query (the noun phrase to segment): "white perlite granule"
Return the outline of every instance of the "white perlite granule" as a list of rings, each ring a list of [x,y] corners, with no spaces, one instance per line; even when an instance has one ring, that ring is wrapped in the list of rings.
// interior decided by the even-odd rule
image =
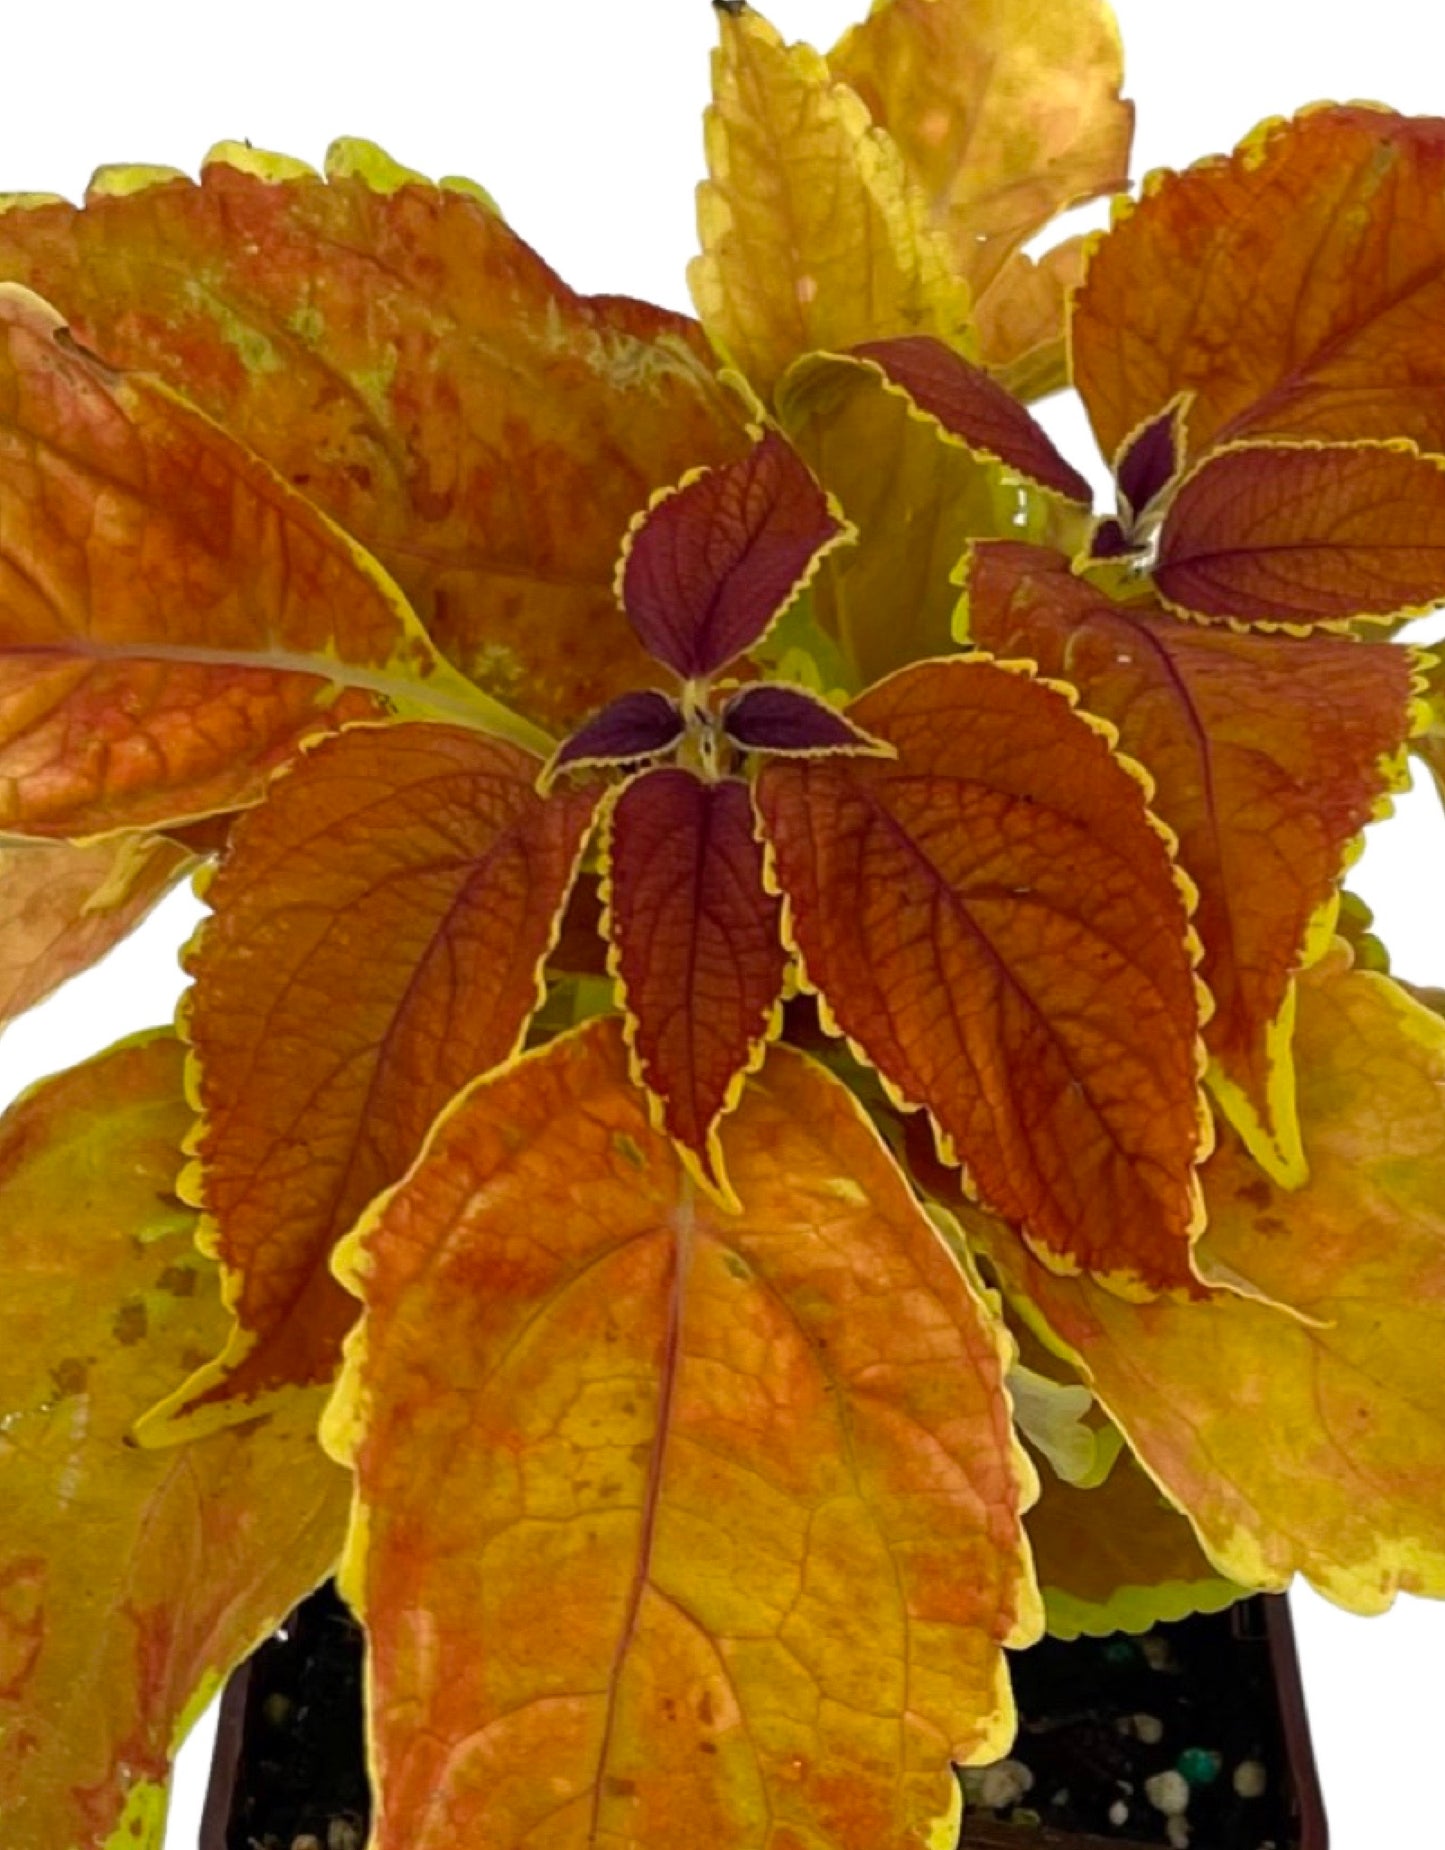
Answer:
[[[1034,1785],[1034,1775],[1026,1765],[1011,1759],[1005,1759],[981,1768],[965,1770],[964,1782],[967,1794],[975,1803],[991,1809],[1004,1809],[1017,1803]]]
[[[1238,1796],[1248,1799],[1257,1798],[1264,1793],[1267,1783],[1267,1776],[1264,1766],[1256,1760],[1245,1760],[1235,1767],[1232,1777],[1233,1788]]]
[[[1167,1816],[1180,1815],[1186,1811],[1190,1801],[1190,1788],[1188,1783],[1178,1771],[1171,1769],[1150,1777],[1145,1783],[1145,1793],[1152,1805],[1159,1811]]]

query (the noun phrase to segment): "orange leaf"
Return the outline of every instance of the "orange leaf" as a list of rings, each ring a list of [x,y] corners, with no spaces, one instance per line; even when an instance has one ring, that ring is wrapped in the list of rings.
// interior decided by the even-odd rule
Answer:
[[[1445,1380],[1440,1367],[1440,1333],[1445,1306],[1445,1024],[1387,977],[1351,969],[1343,946],[1302,978],[1297,1035],[1300,1111],[1312,1179],[1293,1193],[1272,1187],[1229,1133],[1203,1173],[1210,1225],[1198,1253],[1201,1271],[1227,1286],[1205,1303],[1128,1306],[1084,1281],[1051,1277],[1006,1236],[991,1249],[1007,1286],[1028,1299],[1066,1346],[1152,1476],[1187,1512],[1216,1567],[1244,1585],[1280,1588],[1299,1571],[1327,1596],[1357,1612],[1381,1611],[1398,1591],[1445,1595]]]
[[[1071,572],[1066,561],[1041,549],[988,543],[976,549],[967,583],[967,626],[971,639],[993,654],[1026,657],[1076,688],[1085,707],[1117,726],[1123,750],[1148,767],[1155,784],[1153,807],[1178,837],[1180,858],[1200,893],[1194,922],[1205,952],[1200,970],[1216,1004],[1204,1031],[1220,1098],[1260,1159],[1283,1181],[1303,1181],[1290,1048],[1294,971],[1313,955],[1311,923],[1327,915],[1356,836],[1403,780],[1403,748],[1415,719],[1411,652],[1393,647],[1368,648],[1348,638],[1252,636],[1185,625],[1148,603],[1118,606]]]
[[[1151,176],[1140,203],[1123,211],[1095,252],[1074,307],[1071,335],[1075,378],[1106,456],[1180,390],[1189,392],[1188,431],[1192,452],[1247,436],[1280,435],[1340,440],[1409,437],[1428,450],[1445,450],[1445,351],[1436,335],[1445,313],[1445,122],[1355,105],[1319,108],[1258,127],[1229,158],[1207,160],[1184,173]]]
[[[340,689],[313,676],[266,669],[154,660],[83,660],[64,650],[30,651],[6,657],[0,649],[0,829],[38,836],[90,836],[127,827],[179,822],[259,801],[268,775],[297,749],[302,739],[341,723],[381,717],[384,710],[375,697],[358,689]]]
[[[1418,615],[1445,597],[1445,457],[1423,456],[1408,443],[1240,444],[1211,454],[1181,481],[1166,510],[1152,577],[1165,601],[1187,615],[1208,619],[1299,626]]]
[[[1015,254],[975,304],[974,314],[981,360],[1007,391],[1020,400],[1031,401],[1063,389],[1070,383],[1067,338],[1069,293],[1077,288],[1084,274],[1087,243],[1082,236],[1064,240],[1035,261],[1021,252]]]
[[[717,1119],[737,1101],[743,1074],[760,1063],[765,1041],[777,1032],[785,966],[777,900],[764,891],[762,851],[755,837],[749,786],[734,777],[710,784],[681,767],[644,772],[624,789],[612,812],[609,831],[608,929],[641,1079],[659,1105],[658,1122],[695,1159],[706,1182],[725,1194]]]
[[[376,686],[402,683],[415,689],[443,667],[397,589],[367,556],[254,455],[153,379],[116,374],[74,343],[57,313],[23,288],[0,284],[0,593],[0,651],[51,651],[92,661],[126,655],[283,668]]]
[[[349,1237],[336,1263],[367,1306],[324,1426],[325,1443],[355,1465],[358,1495],[341,1585],[369,1629],[376,1850],[443,1836],[500,1850],[541,1841],[887,1850],[954,1844],[959,1821],[949,1760],[986,1761],[1005,1749],[1014,1727],[1002,1646],[1031,1642],[1039,1623],[1018,1517],[1032,1486],[1009,1426],[1000,1335],[847,1089],[798,1054],[778,1048],[724,1131],[726,1158],[745,1210],[726,1215],[701,1197],[629,1082],[620,1030],[597,1022],[472,1089],[442,1121],[421,1164]]]
[[[1014,0],[883,0],[833,48],[828,60],[831,71],[853,88],[900,149],[909,180],[922,189],[932,221],[945,235],[951,257],[977,300],[998,277],[1013,253],[1060,210],[1126,184],[1134,107],[1121,99],[1122,52],[1114,19],[1104,0],[1058,0],[1021,10]]]
[[[160,1850],[170,1756],[222,1679],[332,1567],[344,1532],[347,1484],[314,1443],[319,1395],[297,1394],[269,1420],[159,1455],[126,1443],[132,1422],[221,1336],[226,1323],[213,1268],[193,1248],[193,1218],[172,1191],[190,1114],[182,1090],[182,1049],[169,1033],[141,1036],[35,1088],[0,1121],[0,1190],[5,1236],[0,1263],[0,1500],[0,1805],[6,1850]]]
[[[58,304],[80,339],[117,365],[158,372],[327,511],[391,571],[443,651],[486,690],[551,729],[567,727],[620,691],[649,683],[652,671],[611,597],[618,538],[652,491],[696,464],[726,460],[746,447],[741,417],[714,380],[695,323],[643,303],[577,297],[472,193],[416,182],[363,143],[334,148],[327,183],[297,164],[228,143],[207,161],[199,187],[183,178],[93,192],[83,211],[62,203],[16,206],[0,214],[0,274],[29,284]]]
[[[986,1197],[1057,1264],[1087,1269],[1128,1292],[1187,1285],[1199,1209],[1193,1168],[1206,1132],[1197,1085],[1198,1006],[1186,907],[1164,839],[1146,809],[1142,786],[1060,691],[982,659],[926,663],[895,675],[851,704],[850,718],[897,750],[897,762],[856,758],[765,765],[758,784],[758,804],[807,978],[837,1023],[907,1105],[923,1105]]]
[[[692,294],[711,339],[765,399],[792,360],[815,349],[845,349],[862,340],[911,333],[932,333],[945,340],[966,339],[968,295],[937,232],[924,223],[923,198],[911,187],[893,140],[875,128],[858,96],[832,78],[822,57],[807,44],[788,46],[761,15],[746,7],[736,14],[719,8],[720,47],[713,54],[713,100],[704,118],[710,178],[697,191],[701,254],[688,268]]]
[[[195,979],[184,1022],[197,1054],[203,1123],[194,1144],[200,1167],[187,1179],[212,1221],[205,1238],[223,1264],[236,1325],[223,1355],[199,1371],[144,1430],[148,1440],[247,1416],[278,1389],[330,1380],[352,1308],[325,1268],[330,1250],[368,1201],[406,1169],[437,1113],[461,1086],[514,1054],[540,997],[540,967],[553,941],[596,801],[596,791],[535,795],[538,761],[515,747],[461,729],[422,724],[346,730],[307,754],[240,823],[206,897],[213,911],[188,959]]]
[[[0,1026],[14,1019],[120,942],[195,862],[183,845],[152,835],[130,835],[82,848],[65,843],[8,843],[0,848]]]

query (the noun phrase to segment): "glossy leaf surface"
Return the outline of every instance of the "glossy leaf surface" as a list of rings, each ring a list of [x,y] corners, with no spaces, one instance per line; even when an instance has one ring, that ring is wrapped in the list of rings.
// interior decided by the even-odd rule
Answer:
[[[1420,455],[1409,446],[1357,443],[1336,445],[1241,444],[1212,455],[1186,476],[1171,499],[1159,537],[1153,580],[1166,601],[1193,617],[1302,625],[1420,614],[1445,596],[1445,459]]]
[[[980,300],[1020,246],[1063,208],[1125,185],[1133,124],[1133,106],[1121,100],[1122,53],[1115,21],[1103,0],[1048,0],[1023,10],[1012,0],[885,0],[829,53],[829,68],[859,93],[873,118],[898,144],[910,179],[924,190],[932,222],[945,233],[951,258]]]
[[[1066,461],[1043,428],[1013,396],[986,373],[939,342],[922,337],[860,343],[851,356],[877,367],[882,377],[906,396],[923,416],[936,420],[942,431],[985,460],[1000,462],[1040,487],[1087,507],[1092,498],[1088,481]]]
[[[764,891],[762,849],[756,838],[749,786],[736,777],[710,783],[681,768],[661,768],[642,774],[624,789],[611,814],[608,844],[609,934],[629,1021],[629,1036],[641,1077],[659,1106],[661,1125],[694,1157],[711,1185],[724,1189],[716,1127],[720,1115],[735,1102],[743,1074],[760,1060],[765,1040],[775,1030],[785,968],[777,898]]]
[[[467,1839],[492,1846],[699,1843],[725,1850],[905,1850],[954,1844],[958,1828],[949,1763],[994,1757],[1013,1735],[1003,1645],[1028,1642],[1038,1625],[1018,1519],[1031,1487],[1006,1419],[1001,1338],[848,1091],[798,1054],[778,1048],[724,1129],[725,1154],[744,1212],[726,1215],[701,1198],[667,1142],[651,1131],[614,1021],[566,1037],[470,1092],[441,1125],[423,1162],[346,1244],[337,1263],[367,1307],[325,1427],[328,1446],[354,1461],[359,1494],[341,1584],[366,1619],[372,1650],[372,1754],[380,1788],[375,1850]],[[465,1650],[439,1655],[439,1639],[466,1640]]]
[[[1359,832],[1402,778],[1402,749],[1413,724],[1411,657],[1404,649],[1365,646],[1346,638],[1253,636],[1183,624],[1150,602],[1120,606],[1071,573],[1066,561],[1041,549],[991,544],[977,548],[967,583],[967,624],[973,642],[999,656],[1030,658],[1042,672],[1077,687],[1084,706],[1118,727],[1122,749],[1148,768],[1155,785],[1153,807],[1179,838],[1179,858],[1200,892],[1194,922],[1203,946],[1201,974],[1216,1004],[1204,1031],[1221,1097],[1259,1156],[1284,1180],[1303,1180],[1289,1043],[1293,973],[1310,953],[1311,924],[1326,910]]]
[[[756,644],[811,576],[821,555],[846,535],[846,528],[794,449],[771,431],[741,460],[688,478],[656,500],[630,531],[618,576],[619,592],[636,635],[650,655],[684,679],[709,676]]]
[[[1158,175],[1103,241],[1075,304],[1072,335],[1076,381],[1106,456],[1181,389],[1191,394],[1188,418],[1191,453],[1236,438],[1278,435],[1337,440],[1409,437],[1428,450],[1445,449],[1445,353],[1435,335],[1445,311],[1445,122],[1356,105],[1320,108],[1260,126],[1230,158],[1205,160],[1182,174]]]
[[[1298,1028],[1300,1109],[1311,1176],[1306,1187],[1288,1193],[1271,1186],[1228,1133],[1203,1173],[1210,1220],[1199,1262],[1274,1302],[1222,1291],[1207,1303],[1127,1306],[1084,1281],[1051,1278],[1010,1239],[997,1245],[999,1267],[1079,1357],[1096,1392],[1151,1472],[1188,1512],[1215,1565],[1243,1584],[1279,1588],[1298,1570],[1328,1597],[1358,1612],[1381,1611],[1398,1591],[1445,1594],[1445,1389],[1439,1364],[1441,1303],[1445,1290],[1445,1024],[1385,976],[1350,970],[1342,950],[1302,978]]]
[[[516,748],[460,729],[424,724],[349,730],[310,752],[243,821],[206,896],[213,913],[188,956],[194,979],[185,1025],[198,1057],[203,1124],[195,1146],[199,1167],[188,1180],[211,1219],[208,1237],[226,1270],[238,1324],[222,1358],[199,1373],[173,1409],[201,1426],[240,1417],[278,1388],[330,1380],[353,1307],[325,1268],[330,1249],[374,1194],[402,1174],[439,1110],[463,1084],[513,1054],[540,996],[539,968],[553,940],[597,794],[561,790],[545,801],[534,790],[540,762]]]
[[[120,942],[195,862],[182,844],[145,834],[116,838],[84,848],[65,843],[13,842],[0,847],[0,1025],[14,1019]]]
[[[1021,484],[1009,470],[983,458],[884,378],[881,368],[854,355],[810,355],[791,369],[778,392],[779,417],[790,438],[836,497],[857,532],[856,543],[825,558],[812,592],[819,623],[835,638],[853,676],[852,691],[907,663],[952,650],[951,618],[959,596],[951,576],[971,539],[980,536],[1023,538],[1074,550],[1087,533],[1087,521],[1073,506]]]
[[[961,660],[904,670],[851,704],[849,716],[897,750],[897,761],[838,758],[764,766],[757,802],[809,984],[820,992],[832,1017],[906,1103],[924,1106],[987,1200],[1024,1227],[1035,1247],[1066,1267],[1081,1266],[1129,1291],[1187,1284],[1199,1206],[1193,1168],[1203,1135],[1197,1084],[1198,1007],[1185,905],[1164,840],[1146,811],[1142,786],[1059,691],[983,660]]]
[[[736,15],[719,9],[720,45],[713,58],[713,101],[704,119],[709,177],[698,190],[698,218],[702,253],[688,269],[693,298],[705,327],[720,352],[742,369],[765,398],[790,362],[811,350],[846,348],[866,339],[918,332],[948,340],[965,338],[969,292],[952,270],[944,241],[928,225],[893,141],[875,129],[860,98],[832,78],[822,57],[807,45],[787,46],[761,15],[746,8]]]
[[[190,1115],[181,1084],[182,1049],[168,1033],[139,1037],[30,1091],[0,1122],[0,1332],[0,1499],[0,1811],[8,1850],[161,1850],[170,1755],[221,1680],[332,1567],[344,1532],[347,1482],[315,1444],[319,1396],[299,1393],[269,1421],[158,1455],[126,1443],[131,1423],[219,1339],[226,1323],[213,1266],[193,1249],[193,1216],[174,1196],[174,1179]]]
[[[638,302],[578,297],[473,193],[422,183],[362,144],[338,144],[327,178],[232,143],[208,160],[199,186],[180,178],[93,193],[83,211],[57,201],[0,213],[0,275],[25,282],[56,303],[79,339],[114,365],[157,372],[333,516],[391,571],[442,650],[485,689],[550,729],[562,729],[653,674],[611,598],[617,539],[651,492],[693,466],[738,455],[747,441],[732,401],[716,384],[693,322]]]

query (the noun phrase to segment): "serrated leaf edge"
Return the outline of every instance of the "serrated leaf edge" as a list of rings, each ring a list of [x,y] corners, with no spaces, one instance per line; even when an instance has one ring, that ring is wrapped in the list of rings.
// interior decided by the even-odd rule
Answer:
[[[190,1403],[225,1382],[257,1344],[257,1333],[243,1326],[237,1311],[245,1274],[225,1262],[220,1250],[220,1224],[205,1206],[202,1145],[211,1123],[201,1095],[202,1059],[189,1030],[195,977],[178,1001],[173,1028],[187,1049],[183,1071],[186,1099],[196,1118],[182,1145],[183,1164],[175,1182],[177,1196],[198,1213],[194,1239],[197,1250],[218,1265],[222,1305],[233,1320],[223,1348],[136,1422],[131,1435],[141,1446],[158,1448],[198,1438],[270,1412],[297,1389],[288,1383],[238,1402],[218,1398],[196,1408]],[[511,1052],[474,1083],[511,1069],[523,1054],[530,1023],[546,999],[545,968],[560,939],[564,918],[597,823],[597,804],[580,832],[573,862],[534,973],[535,1001],[520,1025]],[[360,730],[391,731],[396,722],[365,722],[306,740],[293,759],[277,767],[267,781],[266,796],[308,758],[345,734]],[[193,975],[216,914],[210,909],[191,933],[179,955],[183,969]],[[204,904],[219,867],[212,863],[202,866],[192,878],[192,893]],[[264,804],[241,815],[241,825]],[[436,1124],[454,1108],[446,1106]]]
[[[970,442],[948,428],[937,414],[927,409],[874,358],[853,352],[822,349],[798,356],[781,376],[776,396],[780,406],[786,403],[789,387],[828,364],[842,365],[873,376],[887,395],[901,401],[910,420],[932,430],[939,443],[1001,473],[1044,499],[1048,504],[1068,513],[1087,512],[1090,502],[1075,499],[1037,479],[1021,465],[1001,456],[981,443]]]
[[[1161,546],[1179,496],[1195,478],[1223,457],[1242,452],[1387,452],[1414,458],[1445,477],[1445,454],[1425,450],[1408,437],[1337,439],[1270,437],[1235,439],[1206,450],[1176,480],[1160,526],[1159,541]],[[1285,634],[1298,637],[1326,634],[1349,634],[1355,624],[1391,625],[1428,615],[1445,603],[1445,572],[1442,572],[1440,596],[1425,602],[1378,612],[1355,612],[1346,616],[1311,619],[1249,618],[1200,612],[1167,594],[1152,575],[1151,584],[1161,603],[1177,618],[1202,627],[1226,628],[1236,633]]]
[[[783,442],[822,493],[828,514],[837,529],[813,551],[806,566],[771,613],[765,626],[740,654],[716,665],[704,678],[717,674],[761,645],[812,584],[827,557],[838,548],[855,543],[859,531],[848,518],[836,496],[823,485],[792,444],[783,429],[770,421],[765,427],[749,426],[748,435],[755,445],[767,435],[775,435]],[[678,480],[655,489],[644,506],[632,515],[622,537],[612,579],[613,600],[632,626],[623,591],[624,576],[637,538],[657,508],[698,482],[736,464],[708,465],[688,469]],[[664,672],[677,678],[676,671],[648,651],[649,656]]]
[[[1317,115],[1347,108],[1372,111],[1401,122],[1407,118],[1391,106],[1362,99],[1348,103],[1326,98],[1303,106],[1289,115],[1274,114],[1261,119],[1227,152],[1206,154],[1180,168],[1161,166],[1145,171],[1136,193],[1122,191],[1111,198],[1108,226],[1083,236],[1081,276],[1069,295],[1066,329],[1066,350],[1069,379],[1076,380],[1074,306],[1087,292],[1093,263],[1110,238],[1154,197],[1196,177],[1228,169],[1238,160],[1246,173],[1263,165],[1273,145],[1295,127]],[[1085,399],[1084,408],[1094,429],[1093,413]]]
[[[797,760],[842,756],[864,756],[889,759],[898,757],[896,748],[884,741],[873,737],[848,719],[842,711],[843,702],[836,703],[818,692],[795,683],[766,681],[744,684],[726,702],[720,717],[723,731],[736,750],[751,757]],[[750,746],[736,739],[727,729],[727,711],[757,687],[781,686],[818,709],[844,720],[852,727],[853,737],[847,742],[812,747]]]
[[[646,1102],[649,1121],[655,1133],[667,1139],[692,1178],[713,1203],[732,1215],[742,1212],[742,1205],[727,1176],[720,1136],[721,1122],[736,1110],[748,1078],[762,1069],[768,1050],[781,1036],[789,987],[787,978],[765,1017],[760,1034],[749,1038],[745,1060],[729,1081],[722,1103],[707,1129],[704,1151],[699,1152],[673,1135],[666,1123],[666,1101],[651,1085],[636,1040],[639,1025],[621,970],[621,951],[613,929],[612,856],[611,847],[614,812],[624,793],[648,774],[645,769],[608,790],[599,809],[596,831],[600,907],[599,931],[604,943],[607,973],[612,982],[615,1005],[621,1018],[630,1076]],[[757,840],[757,814],[748,790]]]
[[[933,658],[909,664],[872,685],[876,688],[926,665],[957,669],[977,665],[991,666],[1035,682],[1063,698],[1072,712],[1105,743],[1110,755],[1142,791],[1144,820],[1164,846],[1173,886],[1180,896],[1186,920],[1184,943],[1197,1007],[1194,1039],[1196,1140],[1188,1192],[1191,1208],[1184,1239],[1191,1252],[1205,1228],[1207,1213],[1198,1172],[1214,1148],[1214,1123],[1203,1081],[1209,1064],[1201,1030],[1213,1012],[1213,998],[1198,973],[1204,949],[1192,922],[1198,903],[1198,891],[1179,860],[1177,837],[1149,806],[1155,786],[1146,768],[1119,749],[1117,728],[1080,706],[1078,691],[1068,684],[1040,674],[1037,664],[1027,660],[1000,660],[978,649],[966,655]],[[971,1169],[924,1101],[909,1096],[877,1066],[864,1048],[842,1028],[822,988],[813,981],[796,935],[793,905],[777,874],[775,853],[764,829],[764,884],[780,900],[783,943],[797,972],[797,988],[813,998],[824,1033],[845,1042],[853,1058],[876,1076],[887,1098],[899,1113],[924,1113],[940,1163],[956,1171],[969,1202],[988,1208]],[[1188,1287],[1173,1287],[1161,1292],[1130,1272],[1088,1274],[1126,1302],[1147,1302],[1161,1296],[1189,1298]],[[1017,1232],[1042,1264],[1060,1276],[1079,1276],[1083,1268],[1072,1257],[1036,1243],[1026,1229]]]
[[[1283,1189],[1302,1188],[1310,1177],[1298,1120],[1292,1048],[1295,1006],[1295,977],[1291,978],[1277,1015],[1264,1028],[1269,1089],[1263,1114],[1242,1086],[1225,1071],[1217,1057],[1209,1056],[1204,1081],[1208,1094],[1264,1171]],[[1393,815],[1393,797],[1409,788],[1408,749],[1411,740],[1424,735],[1432,723],[1428,676],[1440,659],[1424,647],[1402,644],[1411,660],[1411,698],[1408,708],[1408,728],[1401,748],[1376,762],[1384,787],[1374,802],[1364,827]],[[1343,847],[1333,890],[1308,919],[1296,955],[1296,976],[1322,959],[1333,941],[1344,877],[1365,849],[1364,829]],[[956,640],[968,646],[971,571],[980,547],[998,543],[970,541],[951,578],[962,590],[952,623]],[[1370,646],[1347,628],[1339,639],[1360,646]],[[1191,627],[1221,629],[1227,626],[1214,623]],[[1094,585],[1100,596],[1109,597],[1106,588]],[[1234,633],[1258,633],[1247,627]],[[1118,606],[1128,615],[1129,605]]]
[[[364,1305],[367,1241],[395,1198],[424,1164],[452,1119],[462,1113],[485,1085],[551,1055],[558,1046],[596,1035],[602,1023],[593,1018],[466,1085],[438,1115],[407,1174],[371,1201],[331,1253],[330,1270],[339,1283],[364,1303],[362,1311],[344,1339],[341,1365],[319,1422],[318,1437],[322,1449],[338,1466],[354,1471],[371,1415],[365,1380],[371,1312]],[[1017,1607],[1009,1633],[998,1642],[992,1726],[963,1764],[985,1764],[1007,1751],[1017,1727],[1017,1711],[1004,1651],[1028,1647],[1044,1634],[1045,1612],[1023,1514],[1037,1502],[1041,1489],[1037,1470],[1019,1438],[1006,1381],[1018,1348],[998,1309],[999,1294],[989,1291],[967,1250],[961,1253],[940,1237],[939,1247],[953,1264],[990,1335],[998,1362],[1001,1390],[1009,1409],[1007,1457],[1019,1495]],[[365,1579],[370,1542],[370,1510],[354,1474],[347,1534],[336,1572],[337,1591],[354,1612],[364,1612]],[[789,1049],[794,1056],[819,1071],[846,1095],[853,1117],[896,1169],[900,1166],[860,1102],[846,1085],[800,1049]],[[957,1781],[951,1781],[945,1806],[934,1826],[930,1850],[952,1850],[961,1817],[961,1796]],[[363,1675],[367,1765],[375,1784],[377,1765],[370,1720],[375,1714],[375,1659],[368,1653]],[[680,1144],[661,1131],[691,1179],[698,1179]]]

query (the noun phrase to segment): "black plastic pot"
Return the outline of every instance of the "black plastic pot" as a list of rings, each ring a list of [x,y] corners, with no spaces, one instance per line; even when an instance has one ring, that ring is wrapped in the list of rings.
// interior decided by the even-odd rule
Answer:
[[[365,1840],[370,1808],[363,1735],[362,1680],[364,1645],[360,1629],[328,1583],[292,1612],[279,1633],[261,1647],[230,1679],[223,1694],[199,1850],[292,1850],[297,1839],[313,1838],[319,1850],[359,1850]]]
[[[1148,1781],[1171,1770],[1190,1774],[1188,1850],[1327,1850],[1328,1835],[1312,1751],[1288,1605],[1282,1596],[1257,1596],[1220,1613],[1158,1626],[1141,1641],[1122,1637],[1045,1642],[1012,1661],[1021,1728],[1009,1758],[1028,1771],[1035,1783],[1016,1803],[993,1813],[977,1804],[965,1815],[961,1850],[1118,1850],[1121,1845],[1167,1845],[1168,1820],[1148,1793]],[[1243,1761],[1263,1769],[1264,1791],[1244,1797],[1231,1777]],[[1141,1715],[1150,1726],[1145,1739],[1135,1723]]]
[[[1222,1613],[1155,1627],[1147,1642],[1122,1638],[1045,1643],[1013,1660],[1021,1729],[1011,1757],[1034,1769],[1035,1787],[1005,1813],[969,1807],[959,1850],[1118,1850],[1121,1845],[1167,1845],[1164,1819],[1142,1794],[1143,1778],[1177,1761],[1183,1751],[1219,1748],[1222,1765],[1191,1803],[1191,1850],[1328,1850],[1328,1836],[1312,1752],[1288,1605],[1282,1596],[1257,1596]],[[369,1812],[361,1729],[362,1640],[359,1630],[328,1586],[307,1601],[231,1680],[223,1699],[200,1850],[293,1850],[311,1838],[319,1850],[361,1850]],[[1242,1800],[1229,1783],[1232,1769],[1245,1756],[1264,1765],[1267,1789],[1257,1798]],[[1164,1733],[1157,1742],[1142,1741],[1129,1718],[1142,1711],[1159,1719]],[[1124,1794],[1130,1822],[1117,1828],[1097,1813]],[[1050,1805],[1059,1790],[1071,1793],[1066,1807]]]

